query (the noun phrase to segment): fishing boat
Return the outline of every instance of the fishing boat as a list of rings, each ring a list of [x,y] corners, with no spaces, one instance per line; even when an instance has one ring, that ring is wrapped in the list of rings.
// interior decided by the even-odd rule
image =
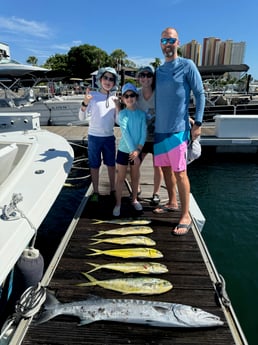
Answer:
[[[23,268],[26,275],[29,271],[38,277],[25,277],[28,283],[41,278],[43,268],[41,255],[35,247],[35,241],[38,229],[51,208],[62,188],[72,166],[74,154],[72,148],[65,138],[40,128],[40,113],[11,113],[0,113],[0,236],[0,308],[2,317],[16,286],[21,287],[21,276],[15,281],[15,272],[18,264],[28,266]]]
[[[40,122],[42,126],[51,125],[68,125],[77,124],[75,125],[86,124],[78,121],[78,114],[81,103],[83,99],[83,94],[68,97],[64,96],[57,96],[51,92],[50,87],[46,98],[35,95],[34,88],[37,85],[43,82],[53,85],[55,82],[60,81],[67,77],[67,76],[61,73],[36,66],[27,65],[21,64],[9,58],[2,58],[0,60],[0,113],[15,113],[18,111],[22,113],[32,112],[36,112],[40,113]]]
[[[241,64],[237,65],[226,65],[204,66],[198,66],[203,82],[205,91],[206,101],[203,120],[205,122],[213,122],[215,116],[220,115],[258,115],[258,100],[253,89],[250,88],[251,75],[247,73],[249,69],[249,66],[245,64]],[[228,74],[237,74],[239,77],[237,84],[227,84],[222,86],[226,81]],[[189,112],[190,116],[194,116],[195,112],[195,105],[193,101],[189,108]],[[223,83],[219,82],[223,81]]]

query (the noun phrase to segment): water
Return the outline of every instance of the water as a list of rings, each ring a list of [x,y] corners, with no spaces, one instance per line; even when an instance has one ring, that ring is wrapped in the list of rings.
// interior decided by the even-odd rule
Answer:
[[[76,188],[63,187],[58,197],[52,207],[47,216],[41,225],[38,231],[37,239],[36,244],[36,248],[39,249],[44,258],[44,265],[46,269],[52,258],[61,240],[73,218],[73,216],[79,206],[82,199],[87,189],[87,184],[82,187]]]
[[[206,223],[202,234],[218,272],[223,276],[226,282],[226,288],[234,309],[244,333],[250,345],[258,345],[258,334],[257,330],[258,324],[257,312],[258,308],[258,196],[258,172],[257,157],[221,155],[217,155],[209,159],[202,159],[189,166],[189,174],[192,192],[206,219]]]
[[[189,174],[192,192],[206,219],[206,223],[202,234],[219,274],[223,276],[226,282],[226,288],[236,314],[246,337],[250,345],[258,345],[258,334],[257,330],[258,324],[257,312],[258,308],[258,199],[258,172],[257,157],[245,155],[239,156],[217,155],[209,158],[204,156],[200,159],[189,165]],[[39,230],[37,245],[44,257],[46,266],[54,253],[66,229],[86,190],[87,186],[83,188],[63,188],[53,208]]]

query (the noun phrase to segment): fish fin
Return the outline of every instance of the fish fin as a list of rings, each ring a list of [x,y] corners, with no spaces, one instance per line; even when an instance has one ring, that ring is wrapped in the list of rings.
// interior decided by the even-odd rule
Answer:
[[[51,293],[47,288],[46,290],[46,299],[44,303],[44,307],[47,308],[55,307],[56,305],[61,304],[58,300],[53,293]]]
[[[86,272],[86,273],[90,273],[97,270],[101,268],[101,265],[87,262],[87,264],[88,264],[94,267],[94,268]]]
[[[54,295],[53,293],[52,293],[48,290],[46,290],[46,299],[43,306],[43,309],[39,311],[39,312],[35,318],[34,317],[35,324],[40,324],[46,322],[51,319],[58,315],[59,315],[57,311],[59,309],[55,306],[62,304],[58,300]]]
[[[94,241],[96,242],[92,242],[91,245],[95,245],[101,243],[102,241],[101,240],[97,240],[93,238],[89,240]]]
[[[92,236],[93,238],[101,236],[104,232],[102,231],[98,231],[98,233]]]
[[[96,279],[87,273],[85,272],[80,272],[91,282],[95,283],[98,281]]]
[[[85,255],[92,256],[102,254],[103,251],[97,249],[91,248],[88,249],[95,252],[94,253],[88,254]]]
[[[54,314],[54,313],[52,310],[48,311],[50,310],[45,310],[41,312],[33,319],[33,323],[34,321],[36,325],[44,323],[48,321],[58,315],[59,314]]]
[[[95,282],[85,282],[87,283],[83,283],[75,284],[75,286],[82,287],[91,286],[96,285],[98,285],[93,283]]]
[[[96,219],[92,219],[93,223],[91,224],[97,224],[104,223],[104,221],[102,220]]]

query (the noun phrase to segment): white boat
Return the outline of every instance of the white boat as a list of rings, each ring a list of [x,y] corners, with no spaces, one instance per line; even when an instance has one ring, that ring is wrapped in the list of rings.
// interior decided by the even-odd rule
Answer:
[[[42,126],[53,125],[65,126],[74,124],[79,125],[86,123],[78,120],[78,115],[81,103],[83,99],[84,95],[77,95],[69,97],[62,96],[58,97],[52,95],[49,99],[35,98],[31,88],[43,81],[51,81],[62,80],[64,76],[55,75],[58,73],[47,69],[36,66],[24,65],[8,58],[0,58],[0,113],[31,112],[36,112],[40,113],[40,123]],[[17,91],[22,89],[28,92],[21,95],[17,92],[13,92],[13,89]]]
[[[20,257],[28,252],[28,249],[33,248],[31,244],[34,240],[38,229],[46,216],[61,190],[72,166],[74,154],[71,146],[63,137],[40,128],[39,113],[12,113],[14,114],[2,113],[0,117],[0,227],[0,301],[9,276]]]

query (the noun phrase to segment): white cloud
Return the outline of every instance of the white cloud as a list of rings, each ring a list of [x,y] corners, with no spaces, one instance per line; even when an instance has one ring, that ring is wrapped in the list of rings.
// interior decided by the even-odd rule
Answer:
[[[17,35],[21,34],[25,34],[31,36],[45,38],[49,38],[51,35],[52,29],[51,29],[44,23],[42,23],[34,21],[30,21],[20,18],[14,17],[5,18],[7,17],[1,17],[0,15],[0,28],[2,32],[9,32],[14,33]]]

